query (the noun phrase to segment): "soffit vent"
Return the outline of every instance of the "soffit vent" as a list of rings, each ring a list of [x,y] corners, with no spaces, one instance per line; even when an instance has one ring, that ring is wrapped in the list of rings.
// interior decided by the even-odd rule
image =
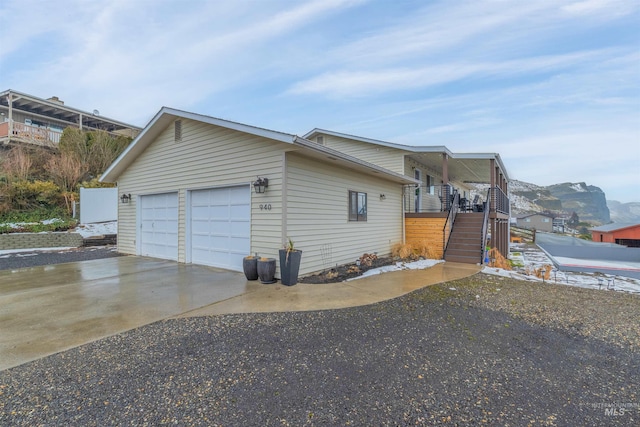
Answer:
[[[176,143],[178,143],[182,142],[182,120],[176,120],[174,123],[174,138]]]

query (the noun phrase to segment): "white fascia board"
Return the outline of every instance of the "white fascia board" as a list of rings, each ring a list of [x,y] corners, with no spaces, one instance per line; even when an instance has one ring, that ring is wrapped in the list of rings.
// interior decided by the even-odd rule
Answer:
[[[451,155],[450,150],[445,146],[412,146],[394,143],[363,137],[322,129],[316,128],[303,136],[303,138],[307,139],[319,134],[324,134],[366,143],[412,152],[419,153],[444,153]]]
[[[406,185],[417,184],[421,182],[412,178],[389,170],[335,150],[321,145],[300,137],[296,137],[293,144],[321,155],[327,159],[354,166],[360,169],[363,169],[377,175],[381,175],[387,179]]]

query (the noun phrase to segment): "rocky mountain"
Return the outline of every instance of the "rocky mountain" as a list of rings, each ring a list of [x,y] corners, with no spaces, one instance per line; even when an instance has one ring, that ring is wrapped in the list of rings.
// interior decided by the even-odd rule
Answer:
[[[610,216],[611,220],[615,223],[640,223],[640,203],[636,202],[626,203],[622,203],[617,201],[611,200],[607,200],[607,204],[610,210]]]
[[[599,187],[588,185],[584,182],[578,183],[567,183],[557,184],[545,187],[514,180],[510,184],[510,197],[512,204],[512,214],[516,215],[525,213],[549,211],[554,213],[568,215],[575,211],[582,221],[587,221],[596,224],[606,224],[611,222],[610,213],[604,192]]]

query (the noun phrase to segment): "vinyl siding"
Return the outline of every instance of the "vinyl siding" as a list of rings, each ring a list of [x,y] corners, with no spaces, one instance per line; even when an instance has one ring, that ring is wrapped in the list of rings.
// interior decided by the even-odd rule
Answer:
[[[179,191],[179,202],[178,261],[187,262],[187,222],[186,203],[188,190],[251,184],[258,175],[269,178],[269,186],[265,194],[256,194],[251,190],[251,253],[258,253],[263,256],[276,257],[277,249],[281,247],[282,207],[282,164],[284,144],[264,138],[200,122],[182,119],[182,142],[174,143],[174,124],[170,124],[127,169],[118,179],[119,196],[125,193],[133,195],[130,204],[119,204],[118,247],[119,252],[136,254],[136,213],[139,195]],[[260,210],[260,204],[271,204],[271,210]]]
[[[400,174],[404,174],[404,162],[403,160],[405,152],[399,149],[371,144],[344,138],[328,135],[323,135],[324,139],[324,145],[328,147],[339,151],[346,154],[377,165]]]
[[[363,254],[376,252],[380,255],[390,254],[391,245],[402,241],[402,186],[382,179],[364,175],[328,164],[307,159],[296,153],[287,153],[286,159],[287,181],[287,217],[285,234],[290,237],[303,252],[300,274],[315,272],[341,264],[353,262]],[[348,190],[367,192],[367,222],[356,222],[348,221]],[[323,247],[330,250],[332,257],[323,256]],[[381,193],[386,195],[386,200],[380,200]]]

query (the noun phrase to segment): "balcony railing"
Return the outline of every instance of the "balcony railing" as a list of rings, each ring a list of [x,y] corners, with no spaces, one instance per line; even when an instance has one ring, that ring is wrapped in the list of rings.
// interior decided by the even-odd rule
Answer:
[[[11,135],[9,135],[10,131],[10,122],[5,122],[0,124],[0,138],[4,138],[9,137],[9,139],[43,146],[54,147],[58,145],[62,134],[61,132],[45,128],[38,127],[16,122],[12,123]]]
[[[509,215],[510,211],[510,202],[508,196],[498,187],[493,187],[490,192],[491,201],[491,205],[492,211],[507,215]]]

